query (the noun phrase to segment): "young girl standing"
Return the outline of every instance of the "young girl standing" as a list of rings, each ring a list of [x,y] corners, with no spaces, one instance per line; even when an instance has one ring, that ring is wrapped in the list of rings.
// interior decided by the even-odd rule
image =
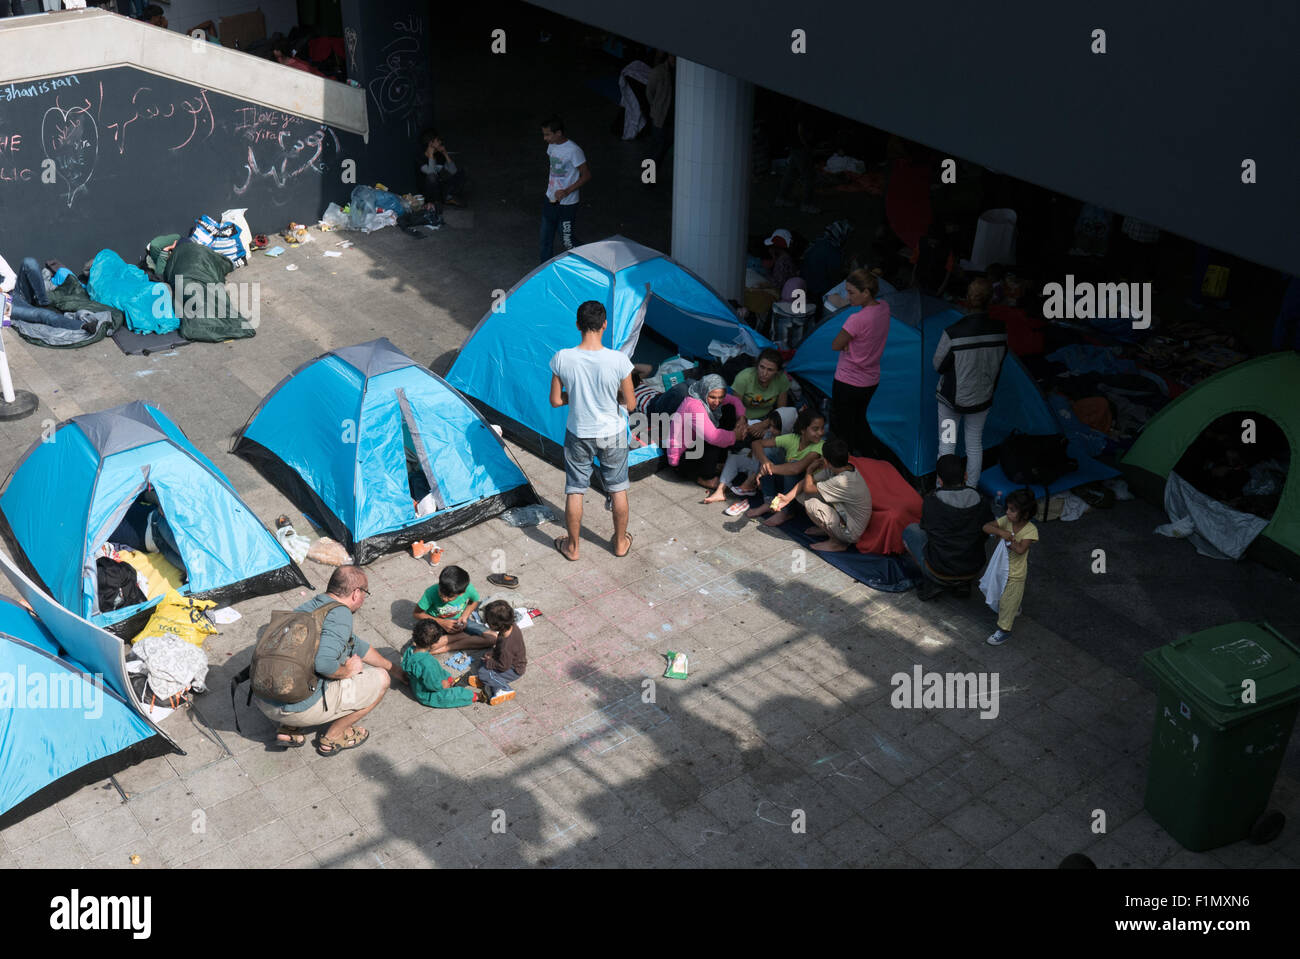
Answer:
[[[1011,492],[1007,498],[1005,516],[983,526],[983,531],[1007,541],[1009,565],[1008,577],[999,602],[997,628],[986,640],[989,645],[997,646],[1009,640],[1013,624],[1020,611],[1027,574],[1027,554],[1031,545],[1039,539],[1037,528],[1030,518],[1035,513],[1036,503],[1034,495],[1027,488]]]

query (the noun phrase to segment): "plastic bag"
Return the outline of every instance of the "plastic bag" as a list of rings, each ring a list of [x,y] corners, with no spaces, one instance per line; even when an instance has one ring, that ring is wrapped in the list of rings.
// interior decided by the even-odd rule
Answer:
[[[307,558],[324,565],[341,566],[350,564],[352,560],[342,545],[338,542],[329,537],[322,537],[311,544],[307,554]]]
[[[350,229],[352,225],[350,217],[344,213],[337,203],[331,202],[327,207],[321,218],[322,223],[334,229]]]
[[[366,232],[388,225],[396,225],[396,215],[405,209],[400,197],[387,191],[359,184],[353,191],[350,200],[352,228],[361,229]]]
[[[238,228],[244,251],[253,251],[253,235],[244,215],[247,211],[246,207],[224,211],[221,215],[221,221],[234,223]],[[237,263],[236,266],[243,265]]]
[[[292,525],[286,525],[277,529],[275,533],[277,539],[285,550],[296,563],[301,563],[307,557],[311,542],[306,538],[296,533]]]
[[[132,644],[151,637],[175,636],[196,646],[201,646],[207,636],[218,633],[218,629],[209,621],[204,611],[215,608],[218,603],[208,600],[196,600],[181,595],[173,589],[169,589],[148,621],[144,629],[132,639]]]
[[[365,214],[356,228],[367,234],[386,227],[397,225],[397,217],[395,213],[386,210],[382,212]]]
[[[554,520],[554,515],[547,506],[539,504],[529,506],[512,508],[501,513],[499,517],[514,528],[536,526],[543,522],[549,522]]]
[[[1184,538],[1194,533],[1196,529],[1193,517],[1185,516],[1177,521],[1157,527],[1154,531],[1155,533],[1173,538]]]
[[[709,354],[722,364],[744,352],[744,340],[739,337],[736,341],[726,342],[719,340],[711,340],[707,347]]]

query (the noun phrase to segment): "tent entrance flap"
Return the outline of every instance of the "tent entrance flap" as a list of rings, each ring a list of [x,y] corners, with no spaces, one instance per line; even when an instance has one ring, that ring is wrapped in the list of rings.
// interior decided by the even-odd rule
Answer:
[[[404,389],[398,387],[395,391],[401,412],[403,427],[403,448],[405,452],[408,481],[413,502],[418,503],[427,496],[431,497],[436,511],[445,510],[447,505],[433,470],[426,444],[412,413],[409,400]]]
[[[709,344],[715,340],[730,343],[740,342],[746,354],[757,356],[760,351],[757,343],[749,328],[733,319],[726,319],[694,312],[673,304],[655,294],[650,294],[643,305],[645,325],[678,346],[681,356],[697,359],[709,358]]]

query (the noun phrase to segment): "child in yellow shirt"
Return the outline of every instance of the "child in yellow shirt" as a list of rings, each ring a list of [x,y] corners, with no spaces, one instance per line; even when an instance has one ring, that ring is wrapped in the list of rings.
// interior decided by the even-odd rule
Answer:
[[[1030,520],[1036,509],[1036,499],[1029,489],[1012,491],[1007,498],[1005,515],[982,528],[985,532],[1007,541],[1009,565],[1008,577],[998,605],[997,630],[985,640],[990,645],[997,646],[1009,640],[1013,624],[1020,611],[1027,575],[1028,559],[1027,554],[1031,545],[1039,539],[1037,528]]]

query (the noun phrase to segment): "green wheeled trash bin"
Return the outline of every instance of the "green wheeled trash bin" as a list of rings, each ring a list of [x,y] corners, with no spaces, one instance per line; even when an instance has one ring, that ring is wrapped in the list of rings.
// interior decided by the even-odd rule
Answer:
[[[1155,820],[1186,849],[1199,852],[1246,839],[1262,844],[1277,837],[1286,821],[1280,812],[1265,812],[1300,706],[1300,648],[1265,623],[1237,622],[1199,632],[1144,654],[1144,661],[1160,683],[1144,805]]]

